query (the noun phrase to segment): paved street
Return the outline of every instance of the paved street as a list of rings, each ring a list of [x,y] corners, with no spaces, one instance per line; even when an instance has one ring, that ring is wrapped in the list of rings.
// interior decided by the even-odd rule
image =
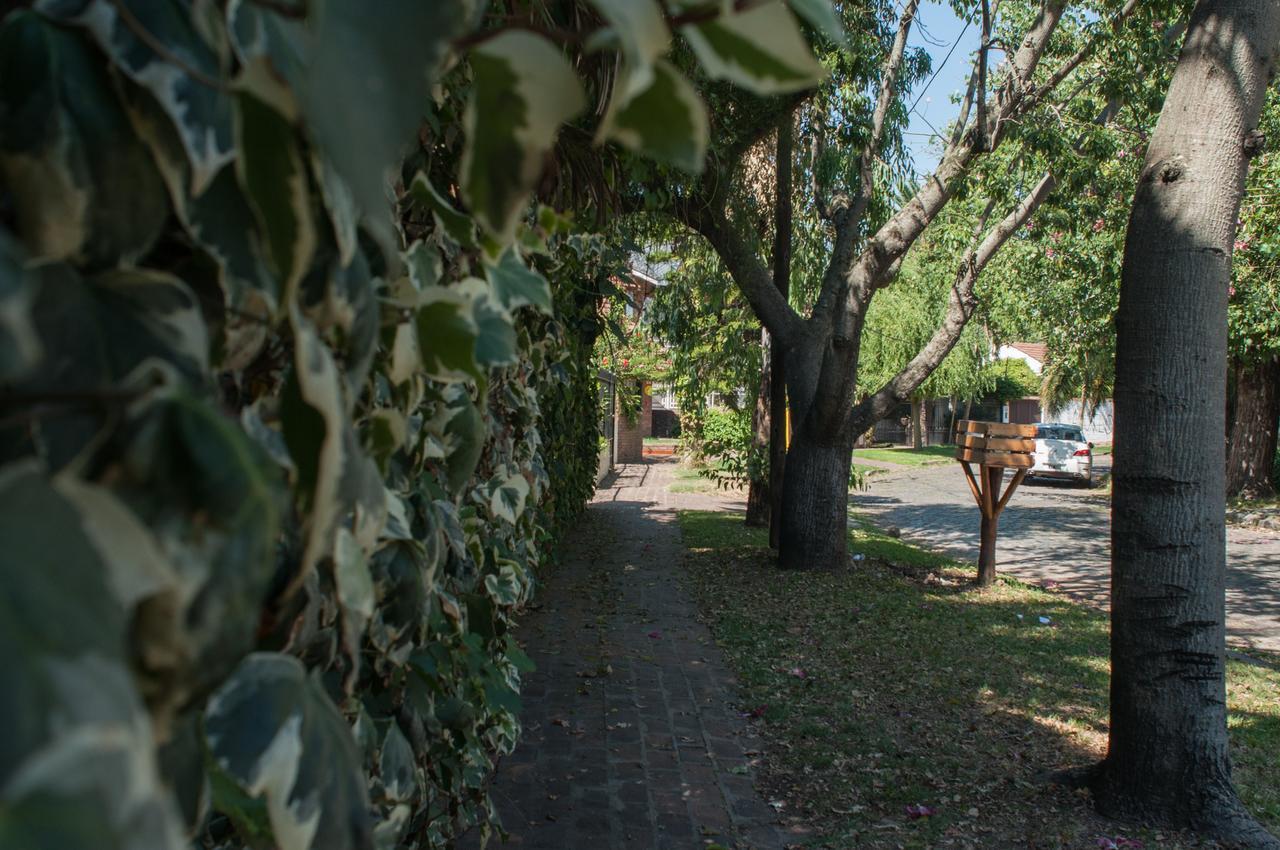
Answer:
[[[996,569],[1028,581],[1055,580],[1069,593],[1104,607],[1109,600],[1109,506],[1104,500],[1073,484],[1035,481],[1020,485],[1000,518]],[[899,526],[905,539],[975,561],[978,553],[979,514],[958,462],[917,468],[899,467],[872,475],[869,490],[855,495],[855,503],[860,512],[881,527]],[[1228,527],[1228,640],[1234,645],[1280,651],[1280,535]],[[1108,469],[1099,463],[1094,473]]]

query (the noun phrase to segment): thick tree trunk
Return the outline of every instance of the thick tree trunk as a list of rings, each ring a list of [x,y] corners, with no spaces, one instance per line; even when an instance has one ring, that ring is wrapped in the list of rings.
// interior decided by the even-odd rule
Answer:
[[[920,450],[923,446],[924,415],[923,410],[923,403],[920,399],[913,398],[911,401],[911,437],[913,449]]]
[[[779,556],[779,565],[784,569],[844,568],[847,558],[849,477],[852,463],[853,436],[851,431],[837,435],[833,439],[815,440],[801,428],[793,433],[786,461]]]
[[[768,455],[771,435],[771,382],[771,346],[768,330],[761,330],[761,375],[760,386],[753,413],[753,454],[759,458]],[[755,469],[749,480],[749,488],[745,524],[751,527],[765,527],[769,525],[771,504],[769,471],[765,469]]]
[[[1233,358],[1232,373],[1236,401],[1228,425],[1226,480],[1226,494],[1228,498],[1242,497],[1252,499],[1274,496],[1271,474],[1277,446],[1277,424],[1280,419],[1280,357],[1273,356],[1260,361],[1243,361]]]
[[[1200,0],[1192,15],[1181,57],[1146,157],[1128,227],[1117,324],[1115,471],[1112,516],[1112,639],[1111,727],[1107,757],[1090,779],[1099,809],[1107,816],[1191,828],[1249,847],[1280,847],[1245,811],[1233,789],[1226,728],[1225,649],[1224,430],[1226,371],[1226,310],[1232,246],[1246,170],[1249,132],[1255,126],[1280,44],[1280,4],[1270,0]]]
[[[792,202],[794,144],[794,113],[788,112],[780,121],[777,132],[775,198],[775,228],[773,252],[773,284],[785,301],[789,299],[793,210]],[[782,345],[772,345],[769,462],[771,507],[770,514],[770,547],[776,549],[780,546],[782,505],[787,447],[787,387],[785,350]]]

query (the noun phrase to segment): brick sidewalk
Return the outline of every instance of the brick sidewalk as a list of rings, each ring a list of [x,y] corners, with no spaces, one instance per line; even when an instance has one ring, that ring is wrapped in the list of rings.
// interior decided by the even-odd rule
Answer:
[[[681,541],[674,508],[724,506],[719,497],[667,494],[670,461],[623,466],[615,481],[598,493],[564,555],[536,598],[540,606],[528,616],[517,634],[539,668],[524,681],[523,742],[500,766],[492,792],[510,839],[505,848],[698,848],[714,843],[725,847],[776,850],[784,845],[773,810],[754,790],[752,760],[758,745],[734,701],[734,683],[717,648],[680,583]]]

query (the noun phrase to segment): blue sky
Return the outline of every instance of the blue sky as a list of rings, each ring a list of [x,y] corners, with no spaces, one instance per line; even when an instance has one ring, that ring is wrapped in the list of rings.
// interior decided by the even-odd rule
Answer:
[[[937,74],[930,84],[928,76],[913,88],[908,103],[919,101],[911,117],[906,139],[917,173],[924,174],[932,171],[941,153],[941,146],[930,138],[934,129],[943,130],[957,115],[958,105],[953,102],[953,95],[963,92],[967,84],[974,52],[978,49],[981,28],[974,24],[966,28],[964,22],[955,16],[948,3],[925,0],[921,4],[916,23],[912,28],[908,43],[912,47],[924,47],[932,58],[932,75]]]

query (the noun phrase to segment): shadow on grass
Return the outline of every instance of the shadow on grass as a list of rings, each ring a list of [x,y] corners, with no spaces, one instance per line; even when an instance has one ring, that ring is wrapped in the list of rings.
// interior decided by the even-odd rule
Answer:
[[[969,587],[971,568],[862,527],[851,530],[850,551],[867,556],[850,569],[786,574],[775,569],[763,535],[720,513],[680,512],[690,582],[743,685],[744,711],[756,711],[768,744],[765,781],[795,825],[812,829],[813,847],[931,847],[945,844],[998,847],[1086,847],[1123,830],[1097,817],[1081,794],[1037,781],[1045,772],[1098,760],[1105,749],[1108,681],[1108,627],[1105,617],[1062,596],[1007,579],[982,592]],[[1240,783],[1255,810],[1274,830],[1280,823],[1275,804],[1274,752],[1280,737],[1280,672],[1232,665],[1233,739]],[[1160,847],[1199,847],[1194,839],[1139,830],[1128,832]]]

